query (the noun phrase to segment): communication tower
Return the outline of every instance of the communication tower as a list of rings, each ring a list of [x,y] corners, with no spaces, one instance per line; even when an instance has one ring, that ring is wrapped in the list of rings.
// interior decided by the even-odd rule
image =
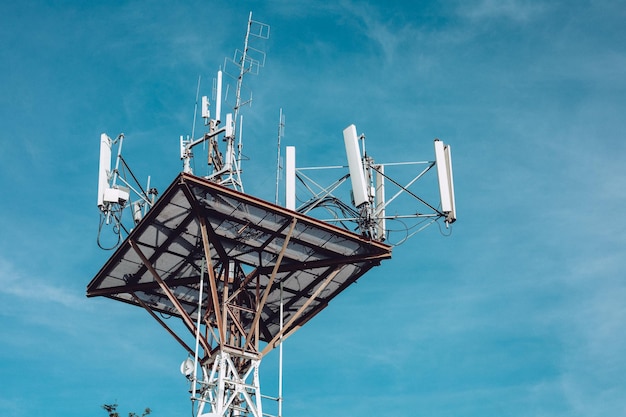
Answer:
[[[179,368],[190,383],[190,397],[197,417],[264,416],[263,399],[278,401],[278,416],[282,416],[282,378],[276,398],[261,395],[259,368],[262,359],[327,306],[329,302],[372,268],[391,257],[392,245],[388,244],[386,222],[400,218],[441,219],[448,225],[456,221],[450,147],[435,140],[435,161],[423,162],[425,169],[403,186],[384,171],[394,164],[378,164],[365,152],[364,135],[358,135],[355,125],[347,126],[343,135],[348,164],[324,169],[340,168],[348,171],[328,187],[320,186],[306,174],[308,168],[295,168],[295,147],[286,147],[285,176],[285,207],[278,204],[281,139],[284,134],[284,116],[281,108],[279,124],[276,202],[271,203],[244,193],[241,178],[241,106],[244,75],[257,72],[265,63],[265,54],[251,45],[252,39],[268,39],[270,26],[253,20],[250,12],[244,46],[229,62],[237,68],[234,109],[221,121],[223,71],[218,71],[215,86],[215,114],[211,117],[208,97],[202,97],[201,113],[208,131],[198,138],[179,139],[183,170],[155,202],[156,189],[133,186],[120,175],[120,165],[127,167],[121,153],[123,134],[114,140],[102,134],[97,203],[103,218],[101,225],[113,222],[119,239],[114,253],[87,286],[87,297],[102,296],[143,308],[189,355]],[[436,165],[438,175],[440,207],[429,204],[410,190],[410,186]],[[403,215],[387,215],[387,206],[401,194],[408,194],[428,210]],[[212,170],[205,176],[194,175],[191,165],[194,147],[202,143],[208,144],[207,164]],[[133,227],[124,227],[122,213],[129,205],[133,207]],[[297,206],[296,183],[313,195]],[[336,195],[349,178],[351,202]],[[391,198],[385,196],[386,181],[400,188]],[[310,216],[318,209],[333,215],[327,219]],[[111,169],[112,147],[118,145],[115,169]],[[174,322],[163,319],[163,315],[180,319]],[[220,136],[226,148],[224,154],[220,149]]]

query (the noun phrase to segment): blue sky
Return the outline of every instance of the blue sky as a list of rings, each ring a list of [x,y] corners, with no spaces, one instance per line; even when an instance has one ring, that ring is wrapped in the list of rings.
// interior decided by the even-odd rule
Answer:
[[[103,299],[86,299],[84,289],[111,253],[97,248],[98,211],[96,205],[99,133],[126,133],[125,157],[141,178],[151,174],[153,184],[163,191],[182,167],[178,158],[178,136],[190,133],[198,75],[203,94],[210,94],[210,80],[225,58],[242,45],[248,13],[271,26],[265,69],[247,80],[255,101],[244,112],[244,153],[252,157],[243,172],[247,192],[273,201],[277,122],[280,107],[287,116],[284,143],[298,147],[298,164],[343,163],[342,129],[353,122],[368,138],[368,150],[380,161],[432,159],[432,141],[436,136],[453,145],[458,221],[447,238],[434,226],[394,249],[393,258],[370,272],[285,343],[285,416],[606,416],[626,413],[626,222],[620,213],[626,203],[626,4],[621,1],[535,1],[517,0],[321,2],[309,1],[191,1],[176,5],[155,1],[66,2],[4,2],[0,7],[0,190],[0,321],[0,414],[7,417],[41,414],[66,417],[106,415],[99,405],[118,401],[122,413],[152,407],[156,417],[190,415],[186,382],[177,370],[186,353],[142,310]],[[263,362],[263,390],[274,395],[275,355]]]

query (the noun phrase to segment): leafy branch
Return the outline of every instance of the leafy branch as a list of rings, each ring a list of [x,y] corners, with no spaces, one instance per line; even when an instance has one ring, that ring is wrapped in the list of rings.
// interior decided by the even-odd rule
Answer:
[[[114,403],[115,404],[106,404],[102,405],[102,408],[108,413],[109,417],[120,417],[120,415],[118,411],[117,410],[118,404]],[[145,408],[144,412],[140,415],[137,414],[133,412],[128,412],[128,417],[144,417],[150,414],[152,410],[149,408]]]

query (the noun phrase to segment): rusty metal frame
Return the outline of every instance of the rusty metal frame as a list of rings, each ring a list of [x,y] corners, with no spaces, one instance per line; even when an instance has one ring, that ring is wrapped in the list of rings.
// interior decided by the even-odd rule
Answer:
[[[166,284],[138,246],[132,239],[129,239],[129,243],[134,250],[141,259],[145,266],[150,272],[161,288],[167,297],[177,309],[185,325],[192,334],[195,334],[196,330],[196,326],[191,318],[184,309],[167,284]],[[207,351],[210,349],[205,340],[201,337],[200,342]],[[135,299],[136,295],[134,295]]]
[[[230,407],[235,400],[248,403],[254,415],[261,415],[261,397],[258,370],[262,358],[326,307],[330,301],[369,270],[391,256],[391,247],[299,213],[272,204],[189,174],[180,174],[88,285],[87,296],[103,296],[142,307],[194,358],[194,372],[190,379],[192,397],[200,411],[215,398],[218,411]],[[190,334],[178,331],[160,318],[158,312],[179,317]],[[188,341],[192,335],[195,340],[195,349]]]
[[[383,243],[370,240],[332,225],[188,174],[180,174],[151,210],[88,286],[88,296],[104,296],[142,307],[189,352],[189,344],[157,316],[158,312],[177,315],[194,336],[196,328],[194,318],[199,310],[198,290],[201,260],[206,263],[208,276],[201,306],[202,313],[200,342],[205,353],[200,359],[205,363],[210,363],[218,350],[225,349],[252,358],[260,358],[274,348],[280,339],[284,340],[327,306],[328,302],[370,269],[391,256],[391,248]],[[284,327],[279,331],[278,282],[284,286]],[[132,252],[140,259],[133,264]],[[341,249],[346,242],[348,250]]]
[[[292,328],[292,330],[286,333],[284,329],[289,329],[293,322],[297,320],[301,316],[304,311],[311,303],[330,283],[335,277],[339,271],[339,269],[334,269],[326,278],[322,283],[315,291],[306,301],[299,309],[290,320],[284,327],[283,330],[278,332],[274,337],[267,345],[265,349],[261,353],[261,357],[268,353],[271,349],[275,348],[278,341],[282,339],[283,340],[289,335],[294,332],[295,332],[296,328]]]
[[[291,226],[287,234],[280,252],[276,261],[262,297],[256,309],[256,313],[252,322],[250,330],[246,338],[246,344],[248,345],[251,336],[261,318],[261,314],[273,285],[278,270],[281,264],[285,251],[293,233],[297,220],[295,217],[291,222]]]

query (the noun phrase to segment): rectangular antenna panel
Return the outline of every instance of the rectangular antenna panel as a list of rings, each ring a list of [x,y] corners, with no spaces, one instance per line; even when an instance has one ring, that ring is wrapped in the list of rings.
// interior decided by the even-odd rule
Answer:
[[[233,118],[231,113],[227,113],[226,116],[225,133],[225,137],[231,138],[233,135],[234,130],[233,127]]]
[[[180,135],[179,147],[180,153],[180,159],[184,159],[186,155],[185,146],[184,140],[182,135]]]
[[[444,145],[444,143],[437,138],[434,142],[436,162],[442,211],[447,217],[446,219],[450,224],[456,220],[456,215],[453,180],[451,160],[451,149],[449,145]]]
[[[202,118],[207,119],[211,118],[210,117],[210,113],[209,106],[210,106],[209,101],[207,96],[203,96],[201,104]]]
[[[104,204],[104,195],[109,186],[109,174],[111,170],[111,139],[104,133],[101,134],[100,149],[99,171],[98,182],[98,188],[97,205],[101,208]]]
[[[296,211],[295,203],[295,199],[296,165],[295,159],[296,159],[294,146],[286,146],[285,169],[285,185],[286,189],[285,198],[285,208]]]
[[[363,166],[360,153],[356,128],[354,123],[343,130],[344,142],[347,156],[354,201],[355,206],[358,207],[365,203],[369,202],[368,193],[367,194],[368,187],[366,183]]]

